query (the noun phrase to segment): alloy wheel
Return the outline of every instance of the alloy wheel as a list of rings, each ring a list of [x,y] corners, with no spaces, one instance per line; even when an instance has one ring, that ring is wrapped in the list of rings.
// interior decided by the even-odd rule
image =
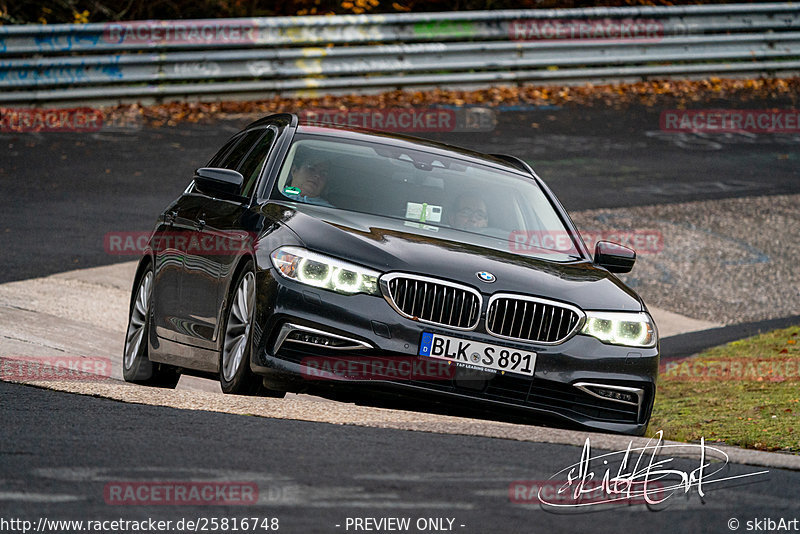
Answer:
[[[152,272],[148,270],[143,276],[138,288],[136,299],[132,308],[126,339],[124,357],[124,365],[126,369],[130,369],[133,365],[136,358],[140,351],[146,329],[147,319],[152,292],[152,286],[153,276]]]
[[[255,296],[254,292],[255,278],[253,272],[248,272],[242,278],[236,290],[227,321],[222,356],[222,370],[224,379],[229,382],[233,380],[244,358],[249,341],[252,315],[254,306]]]

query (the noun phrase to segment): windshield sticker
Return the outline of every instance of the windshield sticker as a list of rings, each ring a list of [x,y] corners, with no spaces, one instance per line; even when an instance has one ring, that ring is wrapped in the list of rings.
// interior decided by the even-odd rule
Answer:
[[[419,203],[407,202],[406,218],[417,220],[420,222],[441,222],[442,210],[441,206],[424,203]]]
[[[301,192],[300,188],[289,186],[291,187],[285,187],[284,190],[284,194],[291,195],[299,195]]]

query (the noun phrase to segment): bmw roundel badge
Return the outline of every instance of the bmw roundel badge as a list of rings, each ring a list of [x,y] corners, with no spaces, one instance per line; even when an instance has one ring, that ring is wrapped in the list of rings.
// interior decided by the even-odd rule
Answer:
[[[485,282],[490,283],[495,282],[496,278],[492,273],[484,271],[480,271],[482,272],[477,272],[476,275],[479,279]]]

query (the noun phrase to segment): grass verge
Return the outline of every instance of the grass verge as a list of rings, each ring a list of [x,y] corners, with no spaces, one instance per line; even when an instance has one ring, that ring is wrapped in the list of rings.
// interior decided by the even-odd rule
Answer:
[[[800,325],[785,329],[774,331],[713,348],[693,357],[678,361],[662,363],[655,406],[648,431],[648,436],[662,428],[665,439],[687,442],[699,441],[704,436],[706,441],[762,450],[800,453]]]

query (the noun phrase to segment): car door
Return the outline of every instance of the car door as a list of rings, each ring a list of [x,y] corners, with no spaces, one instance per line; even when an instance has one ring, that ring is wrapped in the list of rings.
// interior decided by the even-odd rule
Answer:
[[[185,297],[183,284],[184,264],[188,239],[195,230],[195,221],[203,205],[204,199],[195,194],[185,193],[169,206],[159,218],[157,227],[150,244],[154,253],[154,293],[157,297],[153,301],[153,317],[156,336],[178,341],[187,336],[187,322],[183,301]]]
[[[184,342],[192,337],[189,316],[191,309],[186,300],[192,296],[187,294],[184,287],[185,261],[190,239],[197,234],[196,222],[207,198],[197,193],[191,186],[161,214],[151,244],[154,254],[154,281],[153,322],[156,336],[173,341]],[[210,164],[221,162],[224,158],[242,138],[238,135],[231,138],[212,159]]]
[[[190,308],[188,318],[191,325],[191,343],[202,348],[215,349],[222,325],[222,309],[225,296],[239,258],[251,244],[253,233],[257,230],[259,217],[249,210],[249,202],[265,161],[275,140],[275,128],[261,127],[246,132],[240,141],[217,167],[240,171],[244,178],[239,198],[224,198],[203,194],[204,200],[194,224],[198,234],[199,246],[192,249],[186,256],[183,278],[184,288]]]

